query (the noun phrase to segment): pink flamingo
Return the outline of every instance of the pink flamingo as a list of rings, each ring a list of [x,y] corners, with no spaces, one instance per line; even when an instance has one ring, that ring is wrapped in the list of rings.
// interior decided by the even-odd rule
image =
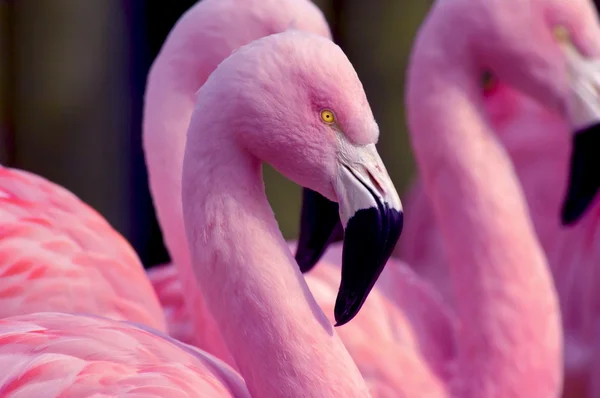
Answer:
[[[362,379],[342,343],[312,296],[278,228],[265,194],[261,174],[261,162],[267,162],[296,183],[311,188],[340,203],[340,215],[346,231],[341,281],[334,312],[337,325],[344,325],[356,315],[381,272],[401,229],[400,201],[375,148],[378,130],[358,77],[340,48],[325,37],[289,30],[257,40],[239,49],[219,65],[199,91],[198,101],[188,129],[182,176],[182,207],[195,277],[218,326],[251,393],[259,396],[310,396],[313,391],[331,392],[333,396],[354,396],[367,394]]]
[[[197,105],[190,124],[183,168],[183,206],[195,273],[203,292],[252,396],[277,397],[369,397],[365,383],[333,328],[315,302],[279,231],[265,195],[260,170],[260,160],[268,161],[290,177],[340,201],[347,239],[356,239],[362,228],[373,230],[373,224],[384,223],[390,231],[376,230],[382,240],[392,243],[399,230],[393,211],[400,203],[374,147],[378,131],[358,77],[340,48],[327,39],[313,34],[286,32],[261,39],[241,48],[221,63],[199,91]],[[375,280],[381,265],[377,262],[360,262],[344,259],[341,289],[335,307],[336,322],[345,323],[356,314],[372,283],[362,284],[356,274]],[[144,355],[123,350],[119,347],[109,347],[106,362],[89,370],[90,379],[67,378],[59,372],[48,374],[50,369],[11,373],[13,377],[34,386],[41,377],[48,384],[80,384],[83,391],[86,381],[96,386],[100,373],[105,384],[105,365],[122,375],[129,369],[113,356],[130,357],[125,365],[134,364],[133,372],[138,374],[137,364],[145,362]],[[25,356],[27,363],[43,361],[42,350],[22,344],[11,344],[28,339],[30,325],[8,325],[6,344],[13,352],[3,363],[11,370]],[[58,347],[58,354],[85,355],[78,341],[88,345],[99,337],[84,338],[99,329],[103,334],[107,328],[101,323],[93,328],[80,328]],[[58,325],[36,320],[43,316],[52,321],[56,315],[35,314],[24,319],[58,332],[43,330],[42,335],[51,334],[51,341],[64,333],[61,325],[85,322],[63,318]],[[130,337],[125,345],[140,350],[135,337],[139,330],[118,330],[120,338]],[[162,374],[170,370],[158,368],[154,360],[149,366],[158,375],[149,382],[163,384]],[[388,247],[363,248],[357,247],[376,258],[382,258],[380,251],[391,252]],[[195,369],[203,379],[213,378],[218,369]],[[140,346],[153,354],[152,335]],[[159,355],[159,360],[175,361],[181,352],[167,356]],[[32,345],[46,347],[48,341],[34,340]],[[130,379],[127,383],[132,389],[139,381]],[[226,379],[221,376],[219,388],[225,387]],[[152,386],[145,385],[147,393],[153,393]],[[229,391],[217,396],[231,396]]]
[[[163,277],[176,278],[177,273],[181,275],[180,282],[186,293],[186,299],[178,303],[186,306],[192,325],[186,325],[173,318],[182,313],[183,309],[174,307],[166,300],[170,330],[172,334],[184,339],[180,332],[186,331],[186,341],[215,355],[236,367],[194,281],[189,251],[184,229],[181,202],[181,176],[187,129],[194,106],[197,92],[214,69],[237,48],[263,36],[293,28],[313,32],[330,38],[330,30],[322,13],[310,0],[203,0],[192,7],[182,16],[170,33],[152,67],[148,77],[145,100],[143,142],[151,192],[165,240],[177,272],[153,269],[147,273],[160,294],[169,292],[159,289],[172,285],[161,281]]]
[[[592,393],[593,373],[600,371],[595,354],[600,341],[597,330],[598,311],[597,304],[599,297],[593,290],[598,283],[596,264],[600,254],[598,242],[600,203],[590,201],[599,184],[594,174],[587,176],[592,191],[571,221],[575,221],[585,208],[589,207],[588,214],[575,225],[564,229],[556,217],[563,205],[563,193],[567,191],[571,143],[570,126],[557,114],[503,83],[497,82],[487,89],[485,104],[486,112],[502,143],[508,152],[528,200],[529,210],[539,238],[547,255],[560,301],[565,338],[565,396],[600,396],[600,390]],[[406,224],[409,232],[396,252],[406,261],[412,264],[416,272],[433,282],[449,302],[454,300],[452,289],[448,283],[449,271],[441,241],[439,228],[431,211],[431,203],[418,180],[411,190],[408,202],[409,209]],[[587,138],[584,145],[575,141],[575,150],[580,149],[579,156],[588,154],[588,170],[593,173],[598,169],[596,156],[581,150],[587,147],[592,151],[598,146],[594,142],[600,135],[596,134]],[[574,13],[585,22],[597,14],[590,11],[588,3],[578,2],[570,5],[579,11]],[[579,45],[591,55],[598,55],[590,50],[599,40],[587,33],[587,41]],[[567,45],[565,54],[556,54],[558,64],[572,53],[573,48]],[[573,24],[572,29],[582,33],[590,29],[586,23]],[[582,75],[581,69],[575,69],[575,75],[585,79],[598,79],[597,77]],[[579,134],[575,137],[580,140],[586,136]]]
[[[134,250],[99,214],[65,189],[33,174],[0,166],[0,277],[2,284],[0,291],[0,318],[40,311],[53,311],[85,313],[103,316],[119,320],[129,320],[146,324],[160,330],[166,330],[165,319],[155,293]]]

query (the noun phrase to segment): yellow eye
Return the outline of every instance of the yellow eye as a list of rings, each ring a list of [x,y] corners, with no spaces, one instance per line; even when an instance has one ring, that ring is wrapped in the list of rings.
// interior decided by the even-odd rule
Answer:
[[[553,34],[555,38],[558,42],[569,42],[569,33],[567,29],[562,25],[556,25],[553,30]]]
[[[335,122],[335,117],[332,111],[325,109],[326,110],[322,110],[320,115],[323,122],[330,124],[331,123]]]

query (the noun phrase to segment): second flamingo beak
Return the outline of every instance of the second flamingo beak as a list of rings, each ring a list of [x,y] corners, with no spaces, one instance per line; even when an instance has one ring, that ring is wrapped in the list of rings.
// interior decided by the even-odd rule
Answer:
[[[600,61],[588,59],[581,55],[570,42],[564,41],[563,46],[569,70],[570,88],[567,109],[569,120],[575,131],[571,156],[569,178],[569,182],[562,209],[561,220],[563,225],[572,225],[578,222],[592,205],[600,187]]]
[[[561,219],[563,225],[572,225],[578,222],[592,205],[600,187],[600,123],[596,123],[585,128],[575,133],[571,157],[569,183],[562,210]]]
[[[302,273],[310,271],[318,262],[330,244],[343,240],[344,232],[343,227],[340,220],[338,203],[331,201],[317,192],[304,187],[302,201],[300,231],[295,258]]]
[[[333,186],[339,203],[331,202],[315,191],[304,190],[301,228],[296,257],[301,269],[306,272],[315,265],[330,243],[344,235],[341,282],[334,310],[336,326],[340,326],[350,321],[359,311],[386,264],[401,234],[403,223],[403,212],[401,203],[395,188],[373,144],[358,148],[354,148],[353,153],[340,160],[338,177]]]

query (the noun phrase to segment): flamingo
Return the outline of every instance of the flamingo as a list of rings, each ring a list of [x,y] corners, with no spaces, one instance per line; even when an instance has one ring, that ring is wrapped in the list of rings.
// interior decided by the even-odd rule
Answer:
[[[380,274],[400,234],[402,223],[400,200],[375,147],[378,129],[359,79],[342,50],[330,40],[322,36],[298,31],[287,31],[259,39],[239,49],[219,65],[201,88],[187,134],[182,175],[182,208],[195,278],[220,331],[251,393],[256,396],[311,396],[314,390],[338,397],[362,396],[367,393],[366,386],[340,339],[312,296],[280,232],[266,197],[261,176],[261,162],[267,162],[289,179],[340,203],[340,216],[345,230],[344,259],[334,313],[337,327],[346,324],[357,314]]]
[[[193,111],[197,92],[214,69],[237,48],[261,37],[292,28],[331,37],[329,27],[321,11],[310,0],[203,0],[192,7],[180,18],[167,38],[148,75],[144,109],[143,141],[144,151],[149,177],[149,183],[159,222],[173,263],[149,270],[148,275],[162,300],[171,334],[209,352],[235,367],[233,359],[229,352],[194,280],[189,251],[184,228],[181,201],[181,176],[187,128]],[[168,287],[180,284],[185,291],[186,299],[171,303]],[[175,305],[186,305],[185,310]],[[168,268],[176,266],[177,272]],[[183,318],[179,318],[183,313],[188,314]]]
[[[586,145],[571,144],[570,125],[555,112],[493,77],[486,90],[485,108],[497,135],[509,154],[527,198],[530,212],[538,236],[548,258],[560,302],[565,339],[565,397],[600,397],[600,389],[592,390],[600,365],[596,355],[600,340],[597,330],[598,316],[598,297],[594,290],[598,283],[596,264],[600,256],[598,241],[600,202],[590,201],[599,186],[594,174],[586,176],[592,190],[587,196],[582,209],[588,208],[586,216],[581,209],[576,217],[572,217],[568,228],[561,226],[556,216],[563,206],[563,194],[568,191],[570,154],[571,148],[579,148],[580,157],[590,153],[581,151]],[[408,197],[406,228],[409,232],[397,248],[395,255],[410,263],[416,272],[432,281],[449,303],[454,301],[452,287],[448,283],[449,269],[442,245],[439,227],[431,211],[431,204],[420,181],[415,181]],[[595,15],[587,3],[577,2],[570,5],[579,11],[575,14],[585,21],[570,28],[582,32],[591,29],[584,23]],[[587,170],[592,174],[598,169],[596,155],[588,156]],[[593,141],[599,139],[597,134],[588,137],[587,148],[593,151],[597,146]],[[592,48],[598,40],[588,33],[584,48]],[[557,62],[563,62],[564,57],[557,53]],[[593,73],[598,74],[598,67],[591,64]],[[598,77],[582,75],[588,79],[598,81]],[[581,70],[575,70],[576,75],[581,76]],[[566,51],[573,50],[567,43]]]
[[[369,397],[368,388],[333,328],[315,302],[279,230],[266,197],[260,171],[260,161],[268,161],[287,176],[341,202],[346,238],[356,241],[365,230],[377,232],[382,242],[393,244],[399,233],[399,199],[376,151],[377,127],[358,77],[344,53],[330,40],[314,34],[291,31],[262,38],[237,50],[217,67],[200,90],[188,132],[182,176],[182,201],[195,275],[252,397]],[[107,325],[108,320],[97,321],[89,328],[77,326],[90,321],[67,314],[55,322],[56,314],[34,314],[29,317],[8,319],[3,346],[11,352],[1,363],[11,371],[9,382],[33,389],[43,380],[47,388],[70,388],[74,391],[106,391],[106,377],[115,377],[134,392],[164,394],[173,383],[163,377],[182,352],[155,354],[156,347],[164,348],[147,327],[143,342],[136,329]],[[380,262],[351,258],[344,261],[340,290],[334,311],[337,323],[343,324],[355,316],[382,268]],[[86,367],[90,376],[51,370],[56,367],[33,368],[29,365],[47,361],[46,351],[66,360],[61,368],[75,364],[86,366],[89,344],[97,347],[96,340],[124,340],[118,347],[102,344],[101,364]],[[220,362],[201,352],[204,366],[195,370],[184,382],[193,388],[198,383],[196,377],[212,380],[224,370]],[[354,247],[384,262],[392,250],[385,244],[365,248],[356,243]],[[225,390],[232,376],[217,378],[215,396],[239,396]],[[148,365],[142,350],[159,357]],[[64,327],[76,328],[63,341]],[[190,359],[176,371],[185,371]],[[38,333],[50,339],[35,339]],[[166,368],[158,367],[165,360]]]
[[[165,318],[158,299],[134,250],[124,238],[110,226],[104,218],[69,191],[34,174],[0,166],[0,276],[2,283],[0,290],[0,318],[42,311],[89,313],[119,320],[128,320],[146,324],[160,331],[166,331]]]

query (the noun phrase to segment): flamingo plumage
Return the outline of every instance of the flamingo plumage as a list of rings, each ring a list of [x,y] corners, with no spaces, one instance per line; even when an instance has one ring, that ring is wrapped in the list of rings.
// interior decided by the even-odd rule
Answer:
[[[7,398],[28,397],[63,397],[104,396],[196,398],[250,398],[249,393],[242,378],[228,365],[206,353],[177,341],[145,325],[112,320],[101,317],[50,312],[14,316],[0,320],[0,368],[2,372],[0,379],[0,395]]]
[[[102,216],[66,189],[32,173],[0,166],[0,276],[2,283],[0,290],[0,318],[42,311],[78,312],[143,323],[162,331],[166,330],[165,318],[158,299],[139,259],[131,246]]]
[[[456,352],[454,328],[456,320],[432,285],[420,279],[407,267],[396,264],[385,268],[376,287],[371,293],[362,310],[352,322],[336,330],[366,382],[371,396],[379,398],[395,398],[401,393],[408,397],[427,396],[440,396],[443,386],[442,380],[448,376],[449,365]],[[186,343],[193,342],[193,324],[184,304],[187,295],[173,267],[161,266],[149,270],[149,274],[165,312],[171,336]],[[329,322],[335,322],[332,316],[337,292],[340,281],[339,265],[341,261],[342,244],[333,244],[312,272],[304,275],[307,284],[323,312],[328,315]],[[288,244],[292,253],[297,247],[293,242]]]

